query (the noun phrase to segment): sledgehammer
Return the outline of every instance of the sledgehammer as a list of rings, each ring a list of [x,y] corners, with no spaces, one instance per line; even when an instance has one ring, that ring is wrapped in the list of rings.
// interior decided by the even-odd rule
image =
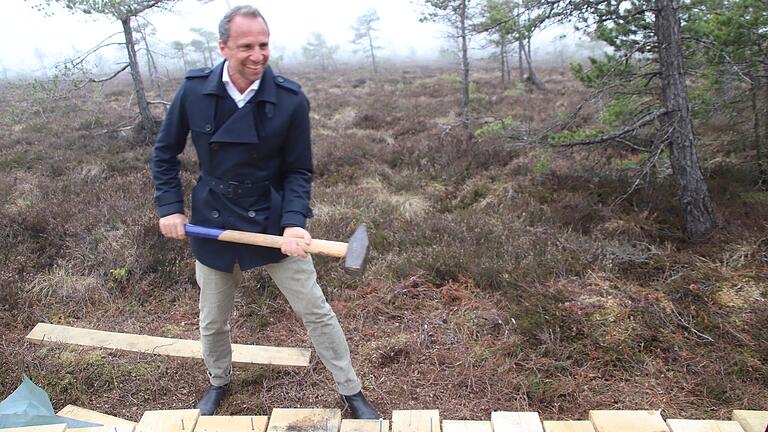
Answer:
[[[308,253],[313,253],[345,259],[344,270],[351,274],[361,274],[365,269],[367,262],[369,244],[366,225],[361,223],[357,228],[347,243],[334,241],[312,239],[309,245],[304,246],[304,250]],[[190,224],[185,224],[185,232],[187,236],[213,239],[223,241],[261,246],[280,249],[284,237],[265,234],[198,226]]]

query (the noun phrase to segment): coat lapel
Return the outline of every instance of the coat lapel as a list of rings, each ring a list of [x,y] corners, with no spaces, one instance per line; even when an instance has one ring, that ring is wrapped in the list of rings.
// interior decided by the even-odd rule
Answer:
[[[250,144],[259,142],[258,134],[255,123],[254,106],[252,103],[248,103],[238,110],[219,128],[211,139],[211,142],[236,143]]]

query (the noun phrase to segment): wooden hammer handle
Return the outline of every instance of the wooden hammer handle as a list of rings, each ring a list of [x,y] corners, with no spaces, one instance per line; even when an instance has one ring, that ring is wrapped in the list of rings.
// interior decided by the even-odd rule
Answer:
[[[233,230],[227,230],[197,226],[195,225],[185,224],[185,232],[188,236],[208,238],[224,241],[237,243],[254,245],[279,249],[282,245],[283,237],[265,234],[256,233]],[[312,239],[309,245],[304,246],[304,249],[307,253],[318,254],[340,258],[346,255],[348,246],[347,243],[334,241]]]

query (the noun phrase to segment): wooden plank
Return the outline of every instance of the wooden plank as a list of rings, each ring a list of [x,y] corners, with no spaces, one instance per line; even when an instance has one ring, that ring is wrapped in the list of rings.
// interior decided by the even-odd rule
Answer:
[[[135,426],[133,425],[124,425],[113,425],[93,427],[79,428],[75,428],[67,429],[67,432],[134,432]]]
[[[196,340],[177,339],[133,334],[109,332],[56,325],[44,323],[38,323],[32,331],[27,335],[27,339],[35,343],[64,343],[77,345],[181,357],[202,359],[202,350],[200,341]],[[303,348],[290,348],[252,345],[232,344],[232,356],[233,364],[240,366],[246,366],[255,364],[304,367],[308,366],[311,350]]]
[[[519,412],[497,411],[491,413],[491,420],[494,432],[543,432],[543,428],[538,412]]]
[[[8,428],[0,429],[3,432],[62,432],[67,431],[67,424],[56,424],[54,425],[30,426],[14,428]]]
[[[342,418],[340,432],[389,432],[389,421],[384,419],[376,420],[343,419]]]
[[[591,422],[586,420],[584,421],[557,421],[543,420],[544,432],[595,432],[594,428]]]
[[[198,420],[193,432],[265,432],[268,422],[268,416],[201,416]]]
[[[57,415],[68,418],[83,421],[104,425],[126,425],[135,426],[136,423],[128,420],[80,407],[73,405],[67,405],[58,412]],[[77,428],[76,431],[84,428]]]
[[[659,411],[653,410],[594,410],[589,412],[589,417],[596,432],[670,432]]]
[[[734,410],[732,416],[733,420],[738,422],[744,430],[746,432],[765,432],[768,428],[768,411],[742,410]]]
[[[272,412],[269,421],[267,432],[339,432],[341,421],[341,409],[291,409],[275,408]]]
[[[438,410],[395,410],[392,414],[392,432],[441,432],[440,418]]]
[[[744,432],[738,422],[734,421],[702,420],[671,419],[667,419],[667,424],[672,432]]]
[[[183,410],[167,410],[145,411],[136,427],[135,432],[189,432],[194,431],[197,421],[200,415],[200,411],[196,409],[187,409]]]
[[[442,432],[493,432],[492,423],[488,421],[454,420],[442,420]]]

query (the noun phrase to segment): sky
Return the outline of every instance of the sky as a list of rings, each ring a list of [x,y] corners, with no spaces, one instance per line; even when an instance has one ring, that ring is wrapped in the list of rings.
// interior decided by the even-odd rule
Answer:
[[[352,57],[354,46],[349,42],[353,35],[351,28],[358,17],[373,7],[380,17],[377,45],[381,47],[380,54],[384,57],[436,58],[442,47],[450,46],[450,42],[443,36],[447,30],[441,25],[432,23],[421,23],[418,19],[420,7],[415,0],[264,0],[258,1],[214,0],[205,4],[195,0],[181,0],[169,11],[150,12],[147,17],[157,28],[156,38],[166,43],[176,40],[187,42],[195,37],[188,29],[200,27],[216,32],[219,19],[230,7],[240,4],[251,4],[259,8],[269,23],[273,55],[283,53],[286,59],[298,58],[301,47],[313,31],[323,34],[329,43],[339,45],[340,56]],[[120,23],[105,17],[73,14],[57,8],[51,17],[35,10],[24,0],[0,0],[2,15],[0,30],[0,66],[11,73],[21,73],[41,71],[41,64],[51,65],[89,49],[112,34],[121,31]],[[106,63],[123,61],[122,48],[112,48],[102,52]],[[112,40],[119,43],[123,36],[117,35]],[[551,40],[555,35],[551,34],[545,38]]]

